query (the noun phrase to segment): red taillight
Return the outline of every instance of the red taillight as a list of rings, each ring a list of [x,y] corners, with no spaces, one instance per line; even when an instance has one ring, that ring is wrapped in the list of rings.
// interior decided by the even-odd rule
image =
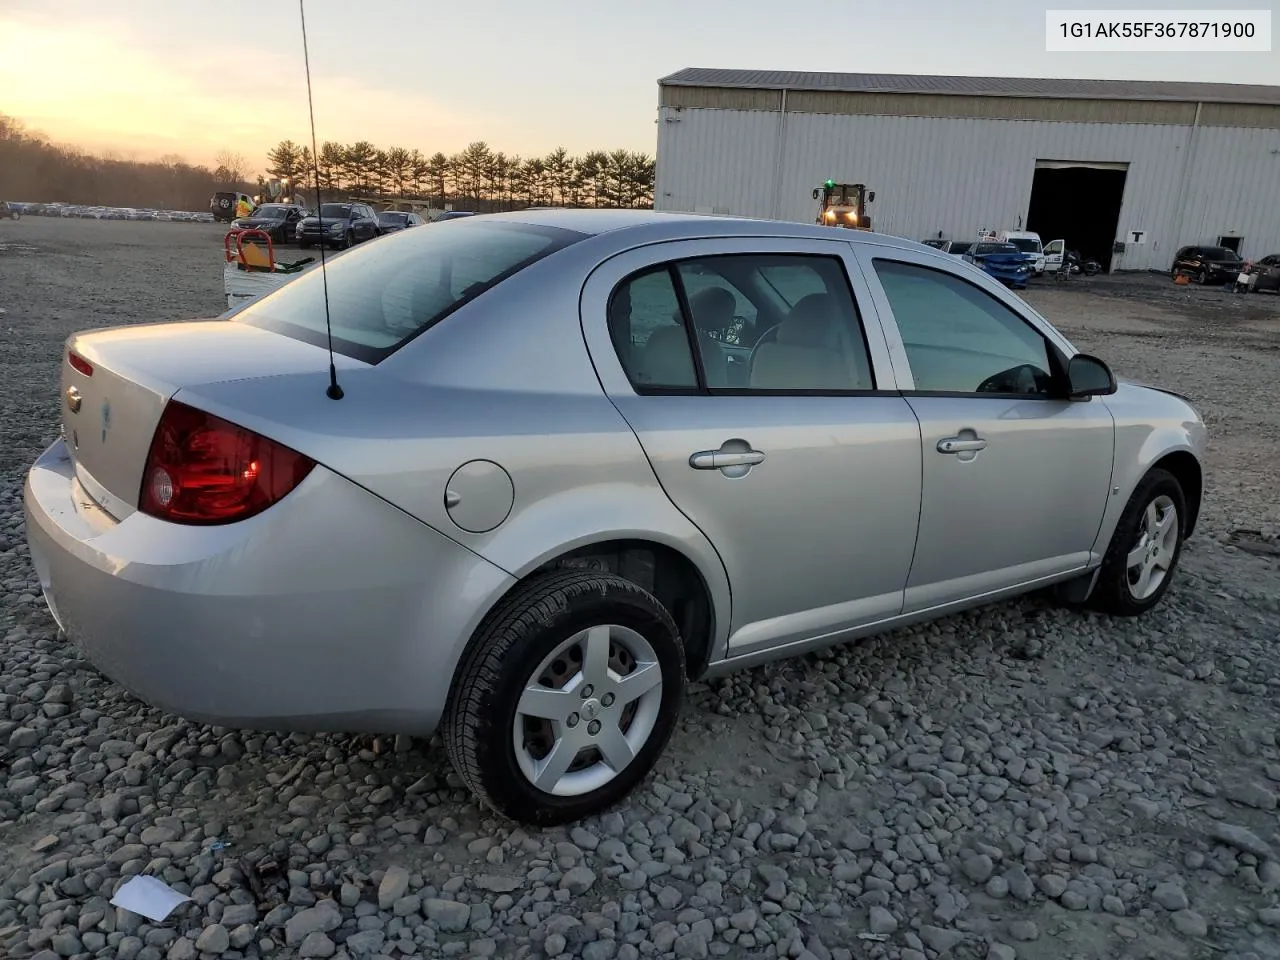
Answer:
[[[71,367],[85,376],[90,378],[93,374],[94,368],[89,362],[75,353],[68,351],[68,362]]]
[[[298,485],[315,465],[314,461],[282,445],[218,417],[171,400],[165,408],[152,441],[145,466],[138,506],[143,512],[171,522],[187,524],[222,524],[246,519],[272,506]]]

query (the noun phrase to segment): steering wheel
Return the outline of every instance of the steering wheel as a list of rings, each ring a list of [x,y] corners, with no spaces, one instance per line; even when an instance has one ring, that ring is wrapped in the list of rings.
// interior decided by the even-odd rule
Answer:
[[[1037,395],[1048,392],[1049,384],[1049,377],[1044,371],[1032,364],[1021,364],[997,373],[983,380],[976,388],[976,392]]]

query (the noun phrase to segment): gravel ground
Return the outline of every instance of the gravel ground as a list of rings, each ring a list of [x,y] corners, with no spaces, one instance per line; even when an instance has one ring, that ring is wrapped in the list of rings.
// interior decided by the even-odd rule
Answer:
[[[1109,359],[1121,374],[1168,385],[1193,397],[1211,426],[1209,493],[1200,527],[1165,603],[1141,622],[1121,622],[1055,609],[1039,597],[1001,605],[693,688],[677,735],[653,778],[616,811],[570,829],[533,833],[497,821],[470,801],[434,741],[248,734],[189,724],[144,706],[93,673],[57,635],[26,557],[20,508],[21,471],[56,432],[59,343],[76,327],[216,314],[220,308],[219,228],[182,224],[26,220],[0,225],[0,430],[0,631],[0,956],[193,960],[197,957],[656,957],[933,958],[1280,958],[1280,701],[1280,569],[1275,465],[1280,463],[1280,412],[1272,394],[1280,372],[1280,298],[1173,287],[1164,277],[1110,278],[1039,284],[1026,295],[1083,347]],[[107,903],[123,877],[156,874],[195,900],[156,925]]]

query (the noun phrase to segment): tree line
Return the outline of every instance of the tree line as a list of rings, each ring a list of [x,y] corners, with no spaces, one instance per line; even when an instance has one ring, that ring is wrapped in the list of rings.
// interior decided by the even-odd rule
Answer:
[[[561,147],[542,157],[521,157],[494,150],[480,141],[451,156],[397,147],[382,149],[365,140],[349,145],[327,142],[320,147],[318,170],[322,193],[330,197],[353,195],[410,197],[443,206],[481,211],[546,206],[652,207],[654,159],[646,154],[623,150],[593,151],[575,157]],[[182,157],[170,154],[154,161],[138,161],[110,153],[95,154],[50,142],[13,118],[0,114],[0,199],[204,211],[214,191],[236,189],[265,196],[267,183],[263,176],[254,177],[244,156],[229,150],[219,151],[212,166],[187,163]],[[306,184],[305,200],[315,203],[311,150],[286,139],[267,152],[267,176]]]
[[[269,151],[267,172],[270,177],[305,184],[310,197],[317,174],[322,195],[396,196],[426,201],[438,206],[452,203],[456,208],[485,211],[537,206],[648,208],[653,206],[654,160],[647,154],[624,150],[592,151],[575,157],[561,147],[542,157],[524,158],[495,150],[480,140],[451,156],[438,152],[429,155],[402,147],[380,148],[365,140],[348,145],[328,141],[321,145],[314,169],[310,148],[285,139]]]

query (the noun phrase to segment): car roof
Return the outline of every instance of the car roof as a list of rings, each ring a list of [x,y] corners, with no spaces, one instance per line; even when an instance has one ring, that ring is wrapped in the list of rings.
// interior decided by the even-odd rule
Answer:
[[[508,222],[565,229],[592,236],[610,235],[627,241],[646,242],[715,236],[771,237],[805,239],[836,239],[848,242],[867,242],[909,250],[936,251],[922,243],[884,234],[785,221],[727,216],[640,210],[534,208],[515,212],[486,214],[482,219],[483,223]]]

